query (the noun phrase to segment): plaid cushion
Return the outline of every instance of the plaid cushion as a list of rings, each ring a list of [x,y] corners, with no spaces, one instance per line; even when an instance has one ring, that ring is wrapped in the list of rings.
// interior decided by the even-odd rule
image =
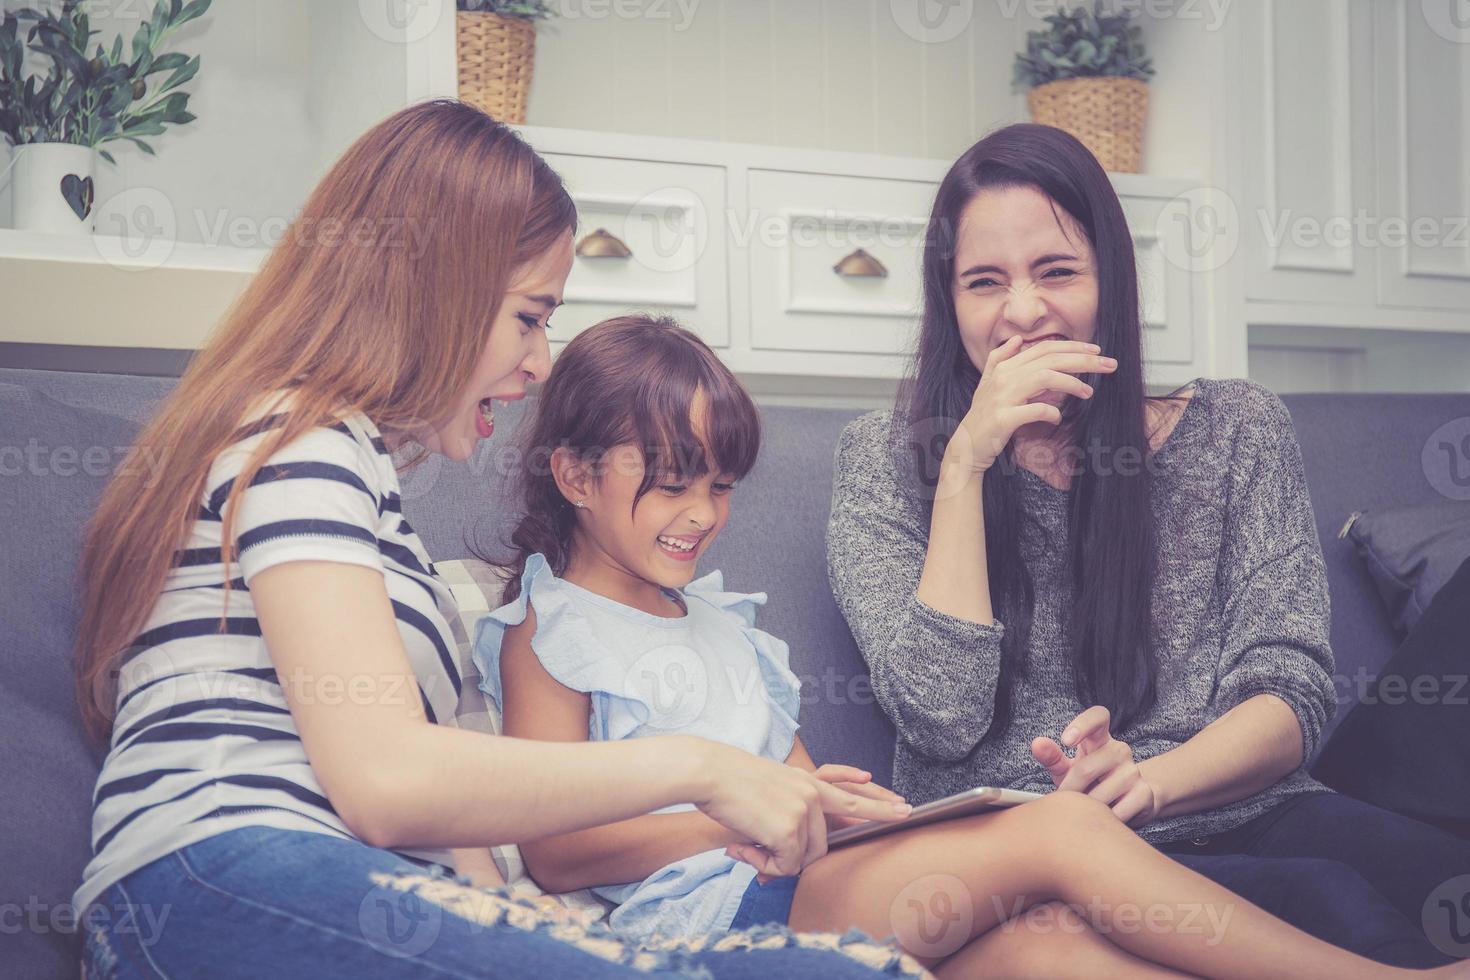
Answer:
[[[495,736],[502,733],[501,718],[496,705],[488,700],[480,688],[481,676],[471,656],[472,644],[478,619],[500,605],[502,589],[510,570],[473,558],[434,562],[434,571],[450,590],[459,606],[458,622],[451,624],[458,646],[458,666],[463,682],[456,718],[457,726]],[[530,877],[518,848],[514,844],[490,848],[493,860],[507,883],[517,890],[539,895],[545,894]],[[555,896],[572,908],[594,911],[600,916],[609,912],[612,906],[584,889]]]

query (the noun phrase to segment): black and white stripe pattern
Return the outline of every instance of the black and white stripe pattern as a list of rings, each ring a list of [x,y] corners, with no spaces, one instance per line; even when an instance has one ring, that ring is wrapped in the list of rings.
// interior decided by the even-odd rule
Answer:
[[[308,432],[274,454],[243,493],[235,520],[236,554],[227,574],[220,561],[221,510],[244,461],[285,418],[276,414],[250,424],[211,467],[192,531],[145,627],[120,661],[113,741],[94,792],[93,856],[74,899],[79,910],[128,872],[189,843],[241,826],[257,824],[350,836],[312,773],[253,609],[248,583],[263,569],[294,560],[336,561],[381,569],[427,718],[453,725],[462,687],[463,631],[451,592],[438,578],[421,541],[401,515],[400,485],[394,464],[373,422],[359,414]],[[406,856],[450,864],[448,851],[422,851]]]

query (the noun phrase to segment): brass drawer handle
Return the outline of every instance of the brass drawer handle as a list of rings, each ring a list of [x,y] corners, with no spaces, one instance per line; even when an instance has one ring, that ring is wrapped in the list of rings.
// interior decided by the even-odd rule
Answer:
[[[593,258],[627,258],[633,254],[626,244],[614,235],[602,228],[598,228],[578,241],[575,247],[575,254],[580,257]]]
[[[858,248],[837,262],[833,268],[838,275],[853,278],[866,277],[883,278],[889,274],[886,268],[879,260],[868,253],[863,248]]]

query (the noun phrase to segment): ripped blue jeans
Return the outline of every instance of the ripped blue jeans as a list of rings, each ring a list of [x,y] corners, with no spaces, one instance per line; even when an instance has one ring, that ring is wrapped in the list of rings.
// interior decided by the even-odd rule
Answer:
[[[521,980],[699,977],[711,980],[768,980],[772,977],[853,980],[917,974],[915,961],[863,936],[796,935],[778,926],[646,949],[626,942],[605,927],[543,910],[503,889],[478,888],[436,864],[426,869],[394,853],[355,841],[307,832],[251,827],[229,831],[184,847],[138,869],[107,889],[83,916],[85,980],[198,977],[284,980],[293,977],[490,977]]]

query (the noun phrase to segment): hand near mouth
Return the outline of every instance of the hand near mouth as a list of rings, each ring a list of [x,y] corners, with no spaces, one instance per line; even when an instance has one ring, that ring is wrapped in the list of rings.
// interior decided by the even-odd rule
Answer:
[[[1061,423],[1061,409],[1039,397],[1055,392],[1089,400],[1095,389],[1079,377],[1088,374],[1110,374],[1117,369],[1117,360],[1102,355],[1099,345],[1063,339],[1048,339],[1060,335],[1044,335],[1025,346],[1019,336],[1012,336],[990,352],[970,407],[945,452],[945,463],[964,466],[971,472],[983,472],[991,466],[1020,426],[1036,422]]]

